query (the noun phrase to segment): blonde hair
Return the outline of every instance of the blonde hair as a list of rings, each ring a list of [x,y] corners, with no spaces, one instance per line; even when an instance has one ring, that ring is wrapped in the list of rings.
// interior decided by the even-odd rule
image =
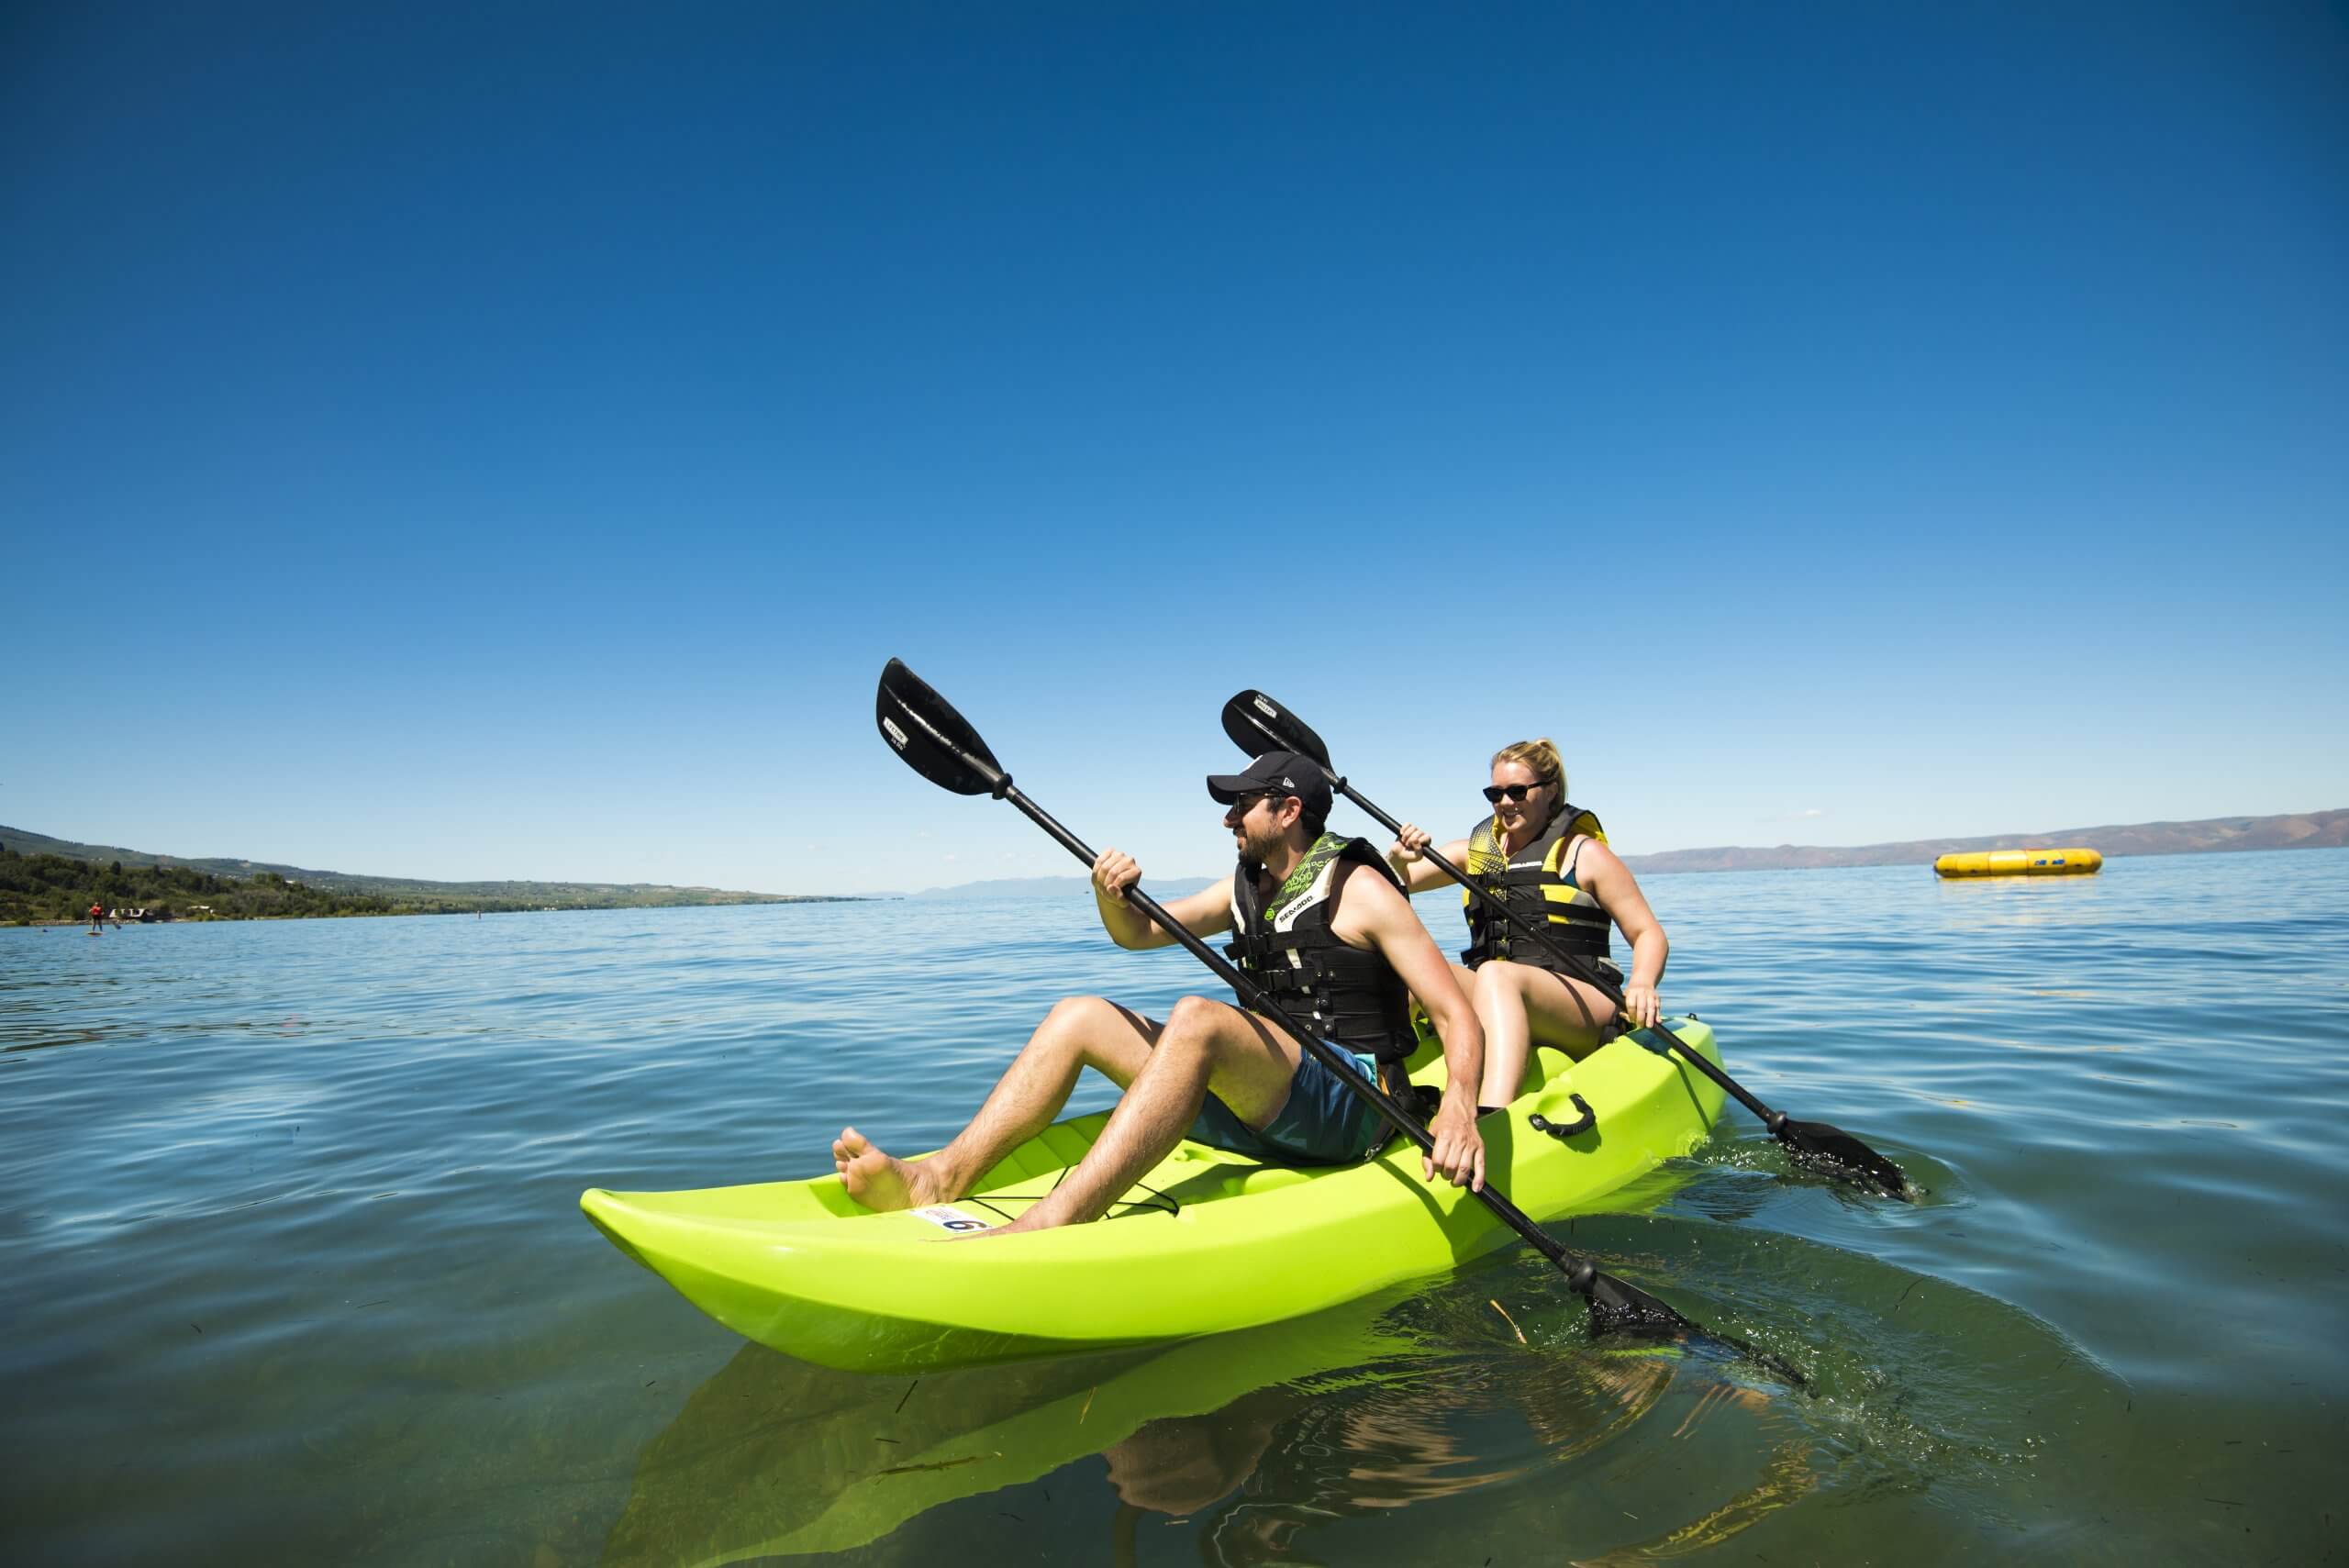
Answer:
[[[1562,805],[1565,792],[1566,776],[1561,756],[1553,741],[1547,738],[1513,742],[1494,754],[1489,765],[1497,767],[1505,762],[1520,763],[1532,772],[1541,782],[1557,784]]]

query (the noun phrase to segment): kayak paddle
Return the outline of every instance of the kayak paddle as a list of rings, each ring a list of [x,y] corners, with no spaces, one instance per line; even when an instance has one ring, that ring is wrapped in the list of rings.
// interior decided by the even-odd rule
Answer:
[[[1089,868],[1097,858],[1093,851],[1019,790],[965,718],[900,661],[893,659],[884,668],[876,695],[876,720],[883,736],[909,767],[945,789],[963,795],[986,795],[1010,803]],[[1475,1194],[1496,1216],[1544,1255],[1588,1303],[1592,1334],[1631,1333],[1655,1338],[1694,1337],[1731,1344],[1708,1333],[1657,1298],[1608,1274],[1562,1247],[1487,1181]],[[1358,1070],[1353,1062],[1296,1022],[1241,972],[1184,927],[1137,885],[1125,890],[1124,897],[1230,985],[1252,1010],[1273,1020],[1420,1151],[1432,1152],[1433,1141],[1423,1124]],[[1801,1376],[1787,1366],[1746,1346],[1733,1347],[1801,1383]]]
[[[1823,1174],[1876,1188],[1884,1195],[1907,1198],[1908,1179],[1897,1165],[1854,1136],[1823,1122],[1796,1120],[1766,1106],[1701,1053],[1689,1050],[1675,1033],[1659,1023],[1656,1029],[1678,1056],[1715,1082],[1761,1120],[1797,1162]],[[1322,767],[1330,785],[1392,832],[1399,834],[1402,825],[1356,791],[1330,766],[1329,750],[1315,731],[1264,694],[1252,689],[1238,694],[1225,705],[1221,722],[1230,739],[1252,756],[1267,750],[1286,750],[1308,755]],[[1543,950],[1609,996],[1620,1011],[1623,1004],[1622,992],[1582,955],[1567,953],[1503,900],[1448,862],[1431,846],[1423,853],[1434,865]]]

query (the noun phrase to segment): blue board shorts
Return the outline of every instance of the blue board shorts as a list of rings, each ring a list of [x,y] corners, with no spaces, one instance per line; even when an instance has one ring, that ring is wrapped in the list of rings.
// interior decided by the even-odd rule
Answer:
[[[1289,1098],[1276,1117],[1261,1130],[1250,1128],[1210,1090],[1186,1137],[1195,1141],[1275,1164],[1339,1164],[1361,1160],[1385,1143],[1386,1123],[1370,1103],[1354,1093],[1338,1075],[1309,1052],[1304,1055],[1293,1078]],[[1377,1081],[1375,1058],[1359,1053],[1346,1052],[1368,1079]]]

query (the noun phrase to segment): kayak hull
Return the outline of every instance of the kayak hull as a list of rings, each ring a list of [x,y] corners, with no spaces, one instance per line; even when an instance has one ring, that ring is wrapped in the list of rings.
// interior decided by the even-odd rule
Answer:
[[[1419,1152],[1399,1139],[1375,1161],[1308,1169],[1269,1165],[1184,1141],[1100,1222],[1044,1231],[957,1241],[955,1229],[1003,1224],[1048,1193],[1059,1173],[1079,1161],[1107,1118],[1106,1111],[1057,1123],[1008,1155],[969,1196],[941,1211],[872,1214],[855,1206],[838,1177],[670,1193],[584,1192],[582,1210],[614,1243],[736,1333],[801,1359],[850,1371],[911,1373],[1227,1333],[1322,1309],[1412,1278],[1442,1273],[1515,1238],[1472,1193],[1422,1178]],[[1577,1062],[1538,1050],[1528,1093],[1481,1120],[1490,1177],[1540,1222],[1602,1208],[1609,1195],[1703,1141],[1721,1108],[1722,1090],[1683,1062],[1626,1037]],[[1596,1114],[1596,1125],[1564,1140],[1532,1129],[1531,1117],[1572,1126],[1578,1094]],[[1719,1061],[1710,1029],[1692,1018],[1671,1022],[1690,1046]],[[1413,1060],[1415,1080],[1441,1083],[1441,1056],[1431,1045]]]

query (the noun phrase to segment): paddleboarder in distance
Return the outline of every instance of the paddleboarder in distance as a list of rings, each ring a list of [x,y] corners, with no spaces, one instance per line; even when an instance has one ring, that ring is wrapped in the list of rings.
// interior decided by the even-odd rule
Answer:
[[[102,923],[104,917],[104,909],[102,905],[94,903],[90,909],[89,914],[91,923],[90,933],[94,935],[102,934]]]
[[[1566,773],[1553,742],[1546,739],[1513,743],[1494,755],[1486,795],[1493,815],[1439,852],[1542,930],[1552,945],[1581,959],[1623,995],[1622,1011],[1639,1027],[1654,1028],[1659,1017],[1658,985],[1668,956],[1668,940],[1630,871],[1608,846],[1597,817],[1565,800]],[[1482,1102],[1503,1105],[1515,1097],[1534,1042],[1580,1059],[1614,1034],[1619,1009],[1602,988],[1464,893],[1471,940],[1454,976],[1470,995],[1486,1042]],[[1442,885],[1448,875],[1424,856],[1432,836],[1405,822],[1386,859],[1411,894]],[[1610,920],[1632,945],[1632,972],[1627,983],[1610,957],[1608,932]]]
[[[1283,1164],[1339,1164],[1364,1159],[1385,1145],[1388,1128],[1369,1105],[1271,1020],[1219,999],[1192,995],[1180,999],[1162,1023],[1097,995],[1063,999],[1039,1026],[968,1126],[939,1153],[913,1161],[890,1156],[852,1126],[833,1142],[834,1161],[852,1199],[874,1211],[921,1207],[960,1200],[1011,1150],[1052,1124],[1088,1065],[1125,1091],[1093,1146],[1055,1188],[1011,1224],[969,1235],[1037,1229],[1099,1218],[1185,1138]],[[1428,1125],[1434,1149],[1423,1158],[1424,1175],[1481,1189],[1486,1166],[1474,1088],[1482,1076],[1483,1032],[1451,969],[1373,847],[1324,830],[1332,797],[1323,769],[1295,752],[1262,753],[1241,773],[1207,778],[1240,853],[1236,871],[1209,888],[1168,903],[1166,912],[1197,937],[1234,932],[1230,952],[1242,972],[1391,1091],[1406,1088],[1401,1065],[1416,1044],[1408,1000],[1415,997],[1442,1040],[1449,1085]],[[1128,951],[1167,946],[1174,940],[1124,898],[1142,874],[1130,855],[1107,848],[1093,863],[1092,889],[1106,934]]]

